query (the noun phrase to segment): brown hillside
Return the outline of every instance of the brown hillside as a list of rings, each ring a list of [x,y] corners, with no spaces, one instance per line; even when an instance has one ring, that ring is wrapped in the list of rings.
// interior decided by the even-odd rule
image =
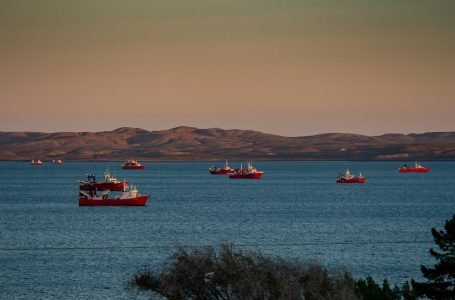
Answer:
[[[123,160],[131,158],[142,160],[221,160],[225,158],[232,159],[279,160],[371,160],[394,159],[405,160],[442,159],[455,159],[455,132],[440,132],[417,134],[386,134],[379,136],[369,136],[345,133],[331,133],[298,137],[287,137],[248,130],[225,130],[218,128],[201,129],[182,126],[173,129],[158,131],[149,131],[138,128],[123,127],[112,131],[96,132],[61,132],[51,133],[29,132],[0,132],[0,159],[7,160],[51,159],[78,160]]]

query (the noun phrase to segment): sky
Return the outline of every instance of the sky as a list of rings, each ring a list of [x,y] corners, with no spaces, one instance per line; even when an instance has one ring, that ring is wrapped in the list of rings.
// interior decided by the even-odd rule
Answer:
[[[127,126],[159,130],[185,125],[202,128],[249,129],[289,136],[299,136],[331,132],[346,132],[372,135],[436,131],[455,131],[455,1],[447,0],[197,0],[1,0],[0,8],[0,131],[102,131]]]

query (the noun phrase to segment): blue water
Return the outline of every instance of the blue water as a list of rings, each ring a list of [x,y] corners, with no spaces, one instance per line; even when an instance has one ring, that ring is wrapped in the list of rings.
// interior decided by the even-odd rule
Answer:
[[[118,163],[67,163],[60,165],[31,166],[23,162],[0,162],[0,287],[0,299],[47,299],[140,298],[149,295],[128,286],[131,275],[145,265],[158,267],[178,245],[195,246],[217,245],[221,242],[233,243],[236,249],[259,250],[266,254],[311,261],[318,260],[330,270],[347,269],[357,276],[371,275],[378,280],[387,277],[392,283],[400,283],[411,278],[421,278],[419,265],[434,263],[427,252],[433,245],[430,227],[440,227],[455,213],[455,162],[435,162],[427,163],[432,169],[428,174],[401,174],[396,171],[400,164],[389,162],[257,162],[254,166],[266,172],[262,180],[231,180],[224,176],[210,176],[207,171],[208,163],[146,163],[146,170],[122,170]],[[117,177],[136,184],[142,193],[152,193],[147,207],[78,207],[77,200],[78,193],[76,180],[88,173],[101,174],[106,167]],[[364,185],[344,185],[335,183],[336,174],[347,167],[354,173],[361,171],[368,178]]]

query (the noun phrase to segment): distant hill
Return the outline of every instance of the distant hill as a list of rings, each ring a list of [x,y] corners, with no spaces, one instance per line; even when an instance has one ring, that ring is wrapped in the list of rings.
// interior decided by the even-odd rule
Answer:
[[[379,136],[370,136],[342,133],[330,133],[310,136],[288,137],[247,130],[225,130],[217,128],[201,129],[190,127],[180,127],[159,131],[152,131],[136,128],[123,127],[112,131],[96,132],[63,132],[51,133],[29,132],[0,132],[0,160],[58,159],[69,160],[124,160],[133,158],[144,161],[151,160],[222,160],[226,158],[232,160],[398,160],[402,161],[419,160],[440,160],[455,159],[455,132],[436,132],[417,134],[386,134]]]

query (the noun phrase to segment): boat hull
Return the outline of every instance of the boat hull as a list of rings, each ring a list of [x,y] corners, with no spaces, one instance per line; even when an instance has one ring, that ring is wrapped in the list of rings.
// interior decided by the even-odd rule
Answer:
[[[338,179],[337,178],[336,183],[364,183],[366,178],[356,178],[352,179]]]
[[[421,168],[400,168],[399,171],[401,173],[425,173],[430,171],[429,167],[423,167]]]
[[[239,174],[236,173],[228,175],[230,179],[259,179],[262,177],[263,173],[264,172],[259,172],[255,173]]]
[[[145,206],[146,203],[150,197],[150,195],[144,195],[146,196],[135,197],[137,198],[123,199],[93,199],[79,198],[79,206]]]
[[[113,183],[106,183],[102,182],[96,183],[89,183],[88,182],[80,184],[80,190],[88,191],[92,190],[105,191],[103,190],[118,191],[125,191],[128,185],[128,183],[127,182]]]
[[[122,166],[122,169],[126,169],[139,170],[145,169],[145,166],[143,165],[139,165],[141,166]]]

